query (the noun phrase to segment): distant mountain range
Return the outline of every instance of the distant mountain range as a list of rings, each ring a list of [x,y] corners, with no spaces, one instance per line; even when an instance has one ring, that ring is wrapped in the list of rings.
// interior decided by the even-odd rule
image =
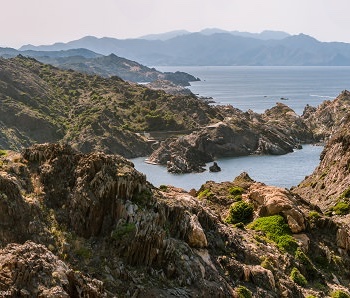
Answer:
[[[211,35],[217,33],[226,33],[238,36],[255,38],[265,40],[275,39],[277,40],[285,38],[291,35],[287,33],[280,31],[272,31],[266,30],[259,33],[254,33],[235,31],[229,31],[216,28],[208,28],[200,31],[199,33],[205,35]],[[194,33],[184,30],[177,30],[173,31],[159,34],[152,34],[139,37],[139,39],[154,40],[163,40],[163,41],[171,39],[175,37],[189,34]]]
[[[82,48],[104,55],[114,54],[147,65],[193,66],[214,65],[262,65],[281,66],[350,65],[350,44],[338,42],[321,42],[312,37],[302,34],[292,36],[287,33],[278,31],[264,31],[258,34],[234,31],[229,32],[218,29],[206,29],[197,33],[192,33],[185,31],[175,31],[157,35],[150,35],[135,39],[98,38],[89,36],[66,43],[56,43],[52,45],[36,46],[29,45],[21,47],[20,51],[58,51]]]

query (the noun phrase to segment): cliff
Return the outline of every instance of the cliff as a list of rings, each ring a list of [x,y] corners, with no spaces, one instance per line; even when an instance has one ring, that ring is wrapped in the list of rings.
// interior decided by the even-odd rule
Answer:
[[[132,163],[119,156],[99,153],[82,154],[65,145],[44,144],[25,149],[22,154],[2,150],[0,168],[1,210],[0,290],[14,296],[24,297],[61,295],[59,297],[210,297],[238,297],[243,293],[253,293],[255,297],[303,297],[308,294],[323,297],[334,290],[347,290],[350,260],[347,253],[350,248],[343,245],[350,238],[343,233],[342,242],[336,240],[336,236],[339,226],[330,219],[316,212],[314,206],[287,190],[268,186],[251,180],[247,174],[240,175],[233,182],[217,183],[209,182],[190,194],[167,185],[158,190],[148,183],[145,176],[134,169]],[[247,209],[243,217],[236,213],[237,206]],[[296,270],[307,280],[305,284],[295,277]],[[276,224],[284,226],[280,233],[271,228]],[[267,220],[267,226],[258,220]]]

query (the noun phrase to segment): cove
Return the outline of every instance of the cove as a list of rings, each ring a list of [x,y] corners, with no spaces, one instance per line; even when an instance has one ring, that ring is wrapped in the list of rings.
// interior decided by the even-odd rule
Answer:
[[[297,185],[318,166],[320,154],[323,150],[323,146],[307,145],[303,145],[303,149],[284,155],[275,156],[269,155],[254,155],[241,157],[227,158],[222,158],[216,160],[223,171],[216,173],[211,173],[208,169],[212,163],[206,164],[206,171],[202,173],[178,174],[168,173],[165,166],[153,165],[145,163],[145,157],[131,159],[137,170],[143,173],[147,176],[147,180],[157,187],[161,185],[172,185],[176,187],[182,188],[188,191],[193,188],[197,190],[207,181],[211,180],[216,182],[231,181],[242,172],[247,172],[252,179],[270,185],[288,188]]]

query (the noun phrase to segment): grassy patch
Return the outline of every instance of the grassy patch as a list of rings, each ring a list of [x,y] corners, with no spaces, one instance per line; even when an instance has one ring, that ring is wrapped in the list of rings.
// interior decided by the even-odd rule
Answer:
[[[199,198],[197,199],[205,199],[209,198],[213,196],[213,193],[209,190],[211,189],[205,189],[201,191],[200,191],[197,197]]]
[[[350,204],[346,202],[342,201],[340,201],[334,206],[329,210],[333,211],[336,215],[345,215],[349,213],[350,211]]]
[[[6,156],[7,154],[7,150],[4,150],[0,149],[0,156]]]
[[[243,223],[247,223],[251,221],[253,217],[253,213],[254,209],[253,210],[253,205],[244,201],[240,201],[231,205],[229,210],[229,214],[225,220],[228,223],[232,224],[236,224],[241,222]]]
[[[298,246],[297,243],[291,235],[291,231],[288,225],[285,221],[283,217],[279,215],[272,216],[264,217],[259,218],[249,225],[248,228],[255,230],[264,232],[267,238],[272,241],[275,242],[278,247],[281,251],[286,251],[294,254]]]

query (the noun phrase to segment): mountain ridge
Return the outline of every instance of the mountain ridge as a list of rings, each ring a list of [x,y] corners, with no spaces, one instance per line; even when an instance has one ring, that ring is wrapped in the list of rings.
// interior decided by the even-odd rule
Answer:
[[[19,49],[24,50],[66,50],[76,48],[86,48],[99,54],[108,55],[112,53],[128,59],[137,61],[145,65],[170,65],[174,66],[207,65],[219,66],[224,65],[260,65],[283,66],[350,65],[350,44],[339,42],[321,42],[310,36],[303,34],[287,36],[281,39],[259,39],[252,35],[235,35],[229,32],[217,32],[211,34],[204,34],[199,32],[180,35],[164,40],[126,39],[87,37],[65,43],[43,46],[25,46]]]

